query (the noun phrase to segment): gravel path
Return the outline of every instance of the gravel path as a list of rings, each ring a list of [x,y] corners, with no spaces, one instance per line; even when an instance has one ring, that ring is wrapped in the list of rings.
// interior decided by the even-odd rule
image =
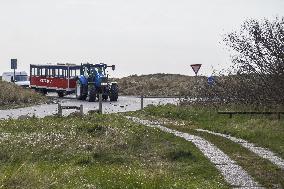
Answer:
[[[145,125],[150,127],[157,128],[165,132],[174,134],[176,136],[181,137],[188,141],[192,142],[206,157],[212,162],[221,173],[225,179],[232,187],[239,188],[262,188],[248,173],[239,166],[223,152],[215,146],[209,142],[198,136],[192,135],[167,128],[168,127],[161,126],[159,122],[152,122],[147,120],[143,120],[135,117],[131,117],[127,116],[127,118],[137,123]]]
[[[277,156],[272,152],[269,150],[265,148],[259,147],[252,143],[249,143],[248,141],[234,137],[233,137],[229,135],[218,133],[207,130],[199,129],[195,129],[198,131],[204,132],[219,136],[226,138],[234,142],[238,143],[245,148],[258,155],[259,156],[268,160],[279,167],[279,168],[284,169],[284,160],[281,158]]]

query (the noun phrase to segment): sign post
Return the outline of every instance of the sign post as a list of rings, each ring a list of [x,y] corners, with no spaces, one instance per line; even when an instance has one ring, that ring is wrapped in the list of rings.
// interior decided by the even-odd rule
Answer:
[[[213,76],[209,76],[207,79],[208,85],[212,86],[214,84],[215,80]]]
[[[14,71],[13,83],[14,82],[15,84],[15,74],[16,76],[15,71],[17,68],[17,59],[11,59],[11,69],[15,70]]]
[[[197,76],[198,71],[199,71],[202,64],[194,64],[190,65],[195,73],[195,76]]]

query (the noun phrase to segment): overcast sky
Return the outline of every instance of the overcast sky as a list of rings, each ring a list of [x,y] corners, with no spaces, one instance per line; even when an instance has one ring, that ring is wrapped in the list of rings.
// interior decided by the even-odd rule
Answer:
[[[238,29],[243,21],[249,18],[271,18],[284,15],[284,0],[0,0],[0,73],[10,70],[10,58],[18,58],[19,70],[29,71],[29,64],[39,64],[63,62],[77,63],[86,62],[95,63],[104,62],[108,64],[114,64],[118,67],[113,76],[119,77],[134,74],[163,73],[177,73],[189,75],[194,75],[189,64],[199,63],[203,65],[199,74],[210,75],[213,69],[219,70],[230,65],[230,57],[223,45],[221,43],[223,34]]]

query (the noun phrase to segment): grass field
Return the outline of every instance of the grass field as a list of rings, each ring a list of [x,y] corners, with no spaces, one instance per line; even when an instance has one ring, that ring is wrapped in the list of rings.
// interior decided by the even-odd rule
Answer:
[[[269,188],[284,188],[284,171],[274,165],[267,160],[261,158],[239,145],[221,137],[210,134],[195,131],[195,129],[200,128],[227,134],[241,138],[271,150],[279,156],[284,158],[284,118],[278,120],[276,116],[263,116],[237,115],[230,119],[228,115],[218,115],[216,109],[208,108],[188,107],[168,105],[158,107],[150,106],[141,111],[129,113],[128,114],[144,118],[164,121],[167,127],[197,135],[202,137],[214,144],[228,155],[240,165],[246,169],[253,177],[263,185]]]
[[[182,139],[155,129],[142,126],[127,120],[121,115],[100,115],[95,114],[82,117],[71,116],[67,118],[49,117],[42,119],[32,118],[24,120],[12,120],[0,121],[0,188],[228,188],[222,177],[210,162],[190,143]]]

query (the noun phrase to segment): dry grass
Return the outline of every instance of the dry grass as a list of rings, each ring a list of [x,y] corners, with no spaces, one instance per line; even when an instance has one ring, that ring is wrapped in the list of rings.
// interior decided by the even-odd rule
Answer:
[[[29,89],[23,89],[23,88],[12,83],[9,83],[4,81],[0,81],[0,108],[11,107],[18,105],[22,105],[33,104],[39,103],[45,100],[45,97],[41,96],[43,95],[38,94],[33,91]]]
[[[142,93],[146,95],[153,96],[159,95],[166,96],[191,95],[190,94],[196,87],[196,85],[206,84],[206,77],[195,77],[176,74],[169,74],[157,73],[159,74],[142,75],[140,76],[134,75],[122,78],[117,80],[119,84],[120,93],[123,95],[141,95]]]

